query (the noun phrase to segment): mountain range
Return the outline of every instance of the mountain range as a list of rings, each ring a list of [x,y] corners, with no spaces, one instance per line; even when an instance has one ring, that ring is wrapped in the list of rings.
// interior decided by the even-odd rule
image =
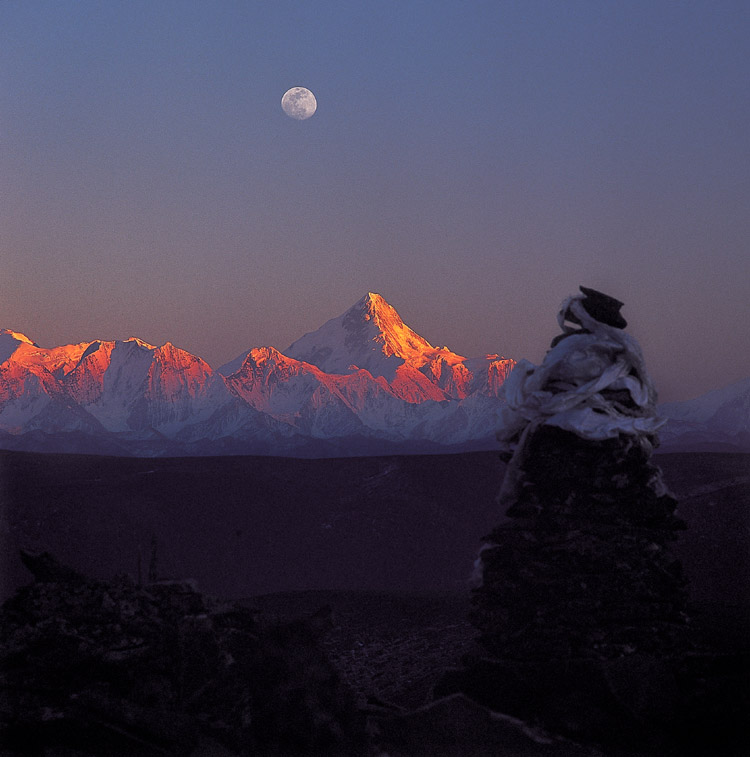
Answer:
[[[168,343],[158,347],[133,337],[119,342],[98,340],[44,349],[19,332],[0,330],[0,449],[148,456],[251,454],[325,457],[370,454],[461,451],[496,448],[494,436],[503,402],[501,387],[516,361],[494,354],[468,358],[432,344],[409,328],[382,296],[370,292],[345,312],[294,342],[283,353],[272,347],[252,348],[215,371],[202,359]],[[715,441],[727,449],[750,449],[750,379],[699,399],[662,406],[669,420],[663,437],[669,449],[710,447]]]
[[[70,451],[144,455],[258,454],[329,456],[394,451],[423,452],[481,448],[492,441],[502,401],[498,392],[516,362],[494,354],[468,359],[442,347],[434,347],[404,324],[396,311],[379,294],[369,293],[340,316],[298,339],[283,353],[272,347],[253,348],[215,371],[200,358],[169,343],[158,347],[133,337],[123,341],[94,341],[43,349],[19,332],[0,330],[0,447],[36,451]]]
[[[672,451],[741,451],[750,452],[750,378],[746,378],[729,385],[709,392],[695,399],[685,401],[665,403],[659,406],[660,415],[668,420],[659,433],[662,449]]]

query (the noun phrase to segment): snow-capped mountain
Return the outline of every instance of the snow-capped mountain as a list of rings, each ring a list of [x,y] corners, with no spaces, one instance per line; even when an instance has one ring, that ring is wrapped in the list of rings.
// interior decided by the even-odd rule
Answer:
[[[502,403],[502,386],[516,361],[493,354],[468,358],[433,345],[409,328],[381,296],[370,292],[347,311],[297,340],[283,353],[272,347],[251,348],[216,371],[200,358],[168,343],[158,347],[135,338],[119,341],[97,340],[43,349],[22,333],[0,329],[0,448],[147,455],[223,454],[338,455],[493,448]],[[660,431],[661,450],[750,450],[750,378],[690,401],[661,404],[659,413],[669,421]]]
[[[268,347],[249,351],[219,369],[231,391],[253,407],[315,438],[332,438],[355,434],[394,442],[427,441],[448,445],[492,439],[501,402],[498,398],[499,389],[515,362],[493,355],[468,360],[445,347],[436,348],[404,324],[397,312],[379,294],[369,293],[343,314],[296,341],[283,353]],[[478,403],[467,400],[475,395],[487,398],[488,413],[479,418],[474,409]]]
[[[369,293],[347,311],[295,342],[284,354],[271,347],[253,348],[214,372],[205,361],[169,343],[158,347],[134,338],[122,341],[95,341],[44,349],[19,332],[0,330],[0,446],[63,451],[72,449],[140,454],[192,454],[234,452],[256,452],[282,454],[341,454],[411,447],[422,450],[490,444],[501,405],[499,390],[515,361],[493,355],[467,359],[444,347],[436,348],[405,325],[397,313],[380,295]]]
[[[167,433],[182,425],[202,419],[231,397],[223,383],[214,379],[210,367],[203,361],[169,344],[159,348],[133,338],[123,341],[96,341],[44,350],[24,340],[1,366],[5,402],[0,410],[0,420],[6,430],[12,431],[8,424],[9,400],[18,408],[19,399],[30,399],[43,404],[58,402],[78,409],[90,417],[93,429],[99,426],[108,432],[154,431]],[[62,430],[54,427],[42,430]]]
[[[316,331],[307,334],[292,344],[284,354],[314,365],[326,373],[347,374],[364,369],[372,376],[385,378],[394,393],[408,402],[415,403],[431,400],[463,399],[475,391],[498,390],[500,385],[490,379],[490,374],[502,375],[501,384],[512,368],[514,361],[491,355],[470,361],[444,347],[436,348],[404,324],[397,312],[379,294],[369,293],[342,315],[329,321]]]
[[[660,431],[661,447],[663,451],[682,450],[750,451],[750,377],[719,389],[711,391],[697,398],[685,401],[662,404],[659,408],[660,415],[669,421]]]

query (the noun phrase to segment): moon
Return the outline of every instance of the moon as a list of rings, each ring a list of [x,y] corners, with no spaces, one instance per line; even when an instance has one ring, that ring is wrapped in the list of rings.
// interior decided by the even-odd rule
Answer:
[[[309,118],[316,112],[317,106],[317,102],[313,93],[309,90],[303,87],[294,87],[285,92],[281,100],[281,107],[288,116],[297,120],[304,120]]]

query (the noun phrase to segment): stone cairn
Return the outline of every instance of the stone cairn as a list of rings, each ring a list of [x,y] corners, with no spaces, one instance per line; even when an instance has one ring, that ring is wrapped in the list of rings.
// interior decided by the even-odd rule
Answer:
[[[686,580],[669,547],[684,524],[674,515],[676,501],[664,486],[659,468],[650,459],[661,422],[655,415],[656,396],[637,342],[622,330],[627,325],[619,311],[623,303],[599,292],[581,286],[581,294],[565,299],[557,318],[563,333],[555,338],[540,367],[521,360],[505,384],[507,404],[498,438],[508,467],[499,500],[509,517],[488,535],[476,563],[478,583],[473,592],[473,621],[480,632],[480,644],[496,659],[524,661],[579,659],[607,660],[637,654],[674,657],[684,651],[687,637]]]

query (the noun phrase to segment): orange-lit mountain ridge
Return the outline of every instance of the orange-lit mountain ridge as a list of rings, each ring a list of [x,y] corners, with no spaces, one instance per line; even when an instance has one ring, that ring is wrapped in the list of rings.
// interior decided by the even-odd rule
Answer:
[[[233,400],[223,382],[204,361],[168,343],[159,348],[132,337],[124,341],[95,341],[47,349],[40,348],[27,339],[17,340],[18,345],[0,366],[0,429],[21,435],[28,426],[50,433],[73,430],[125,433],[168,434],[181,429],[184,424],[201,420],[222,404]],[[57,422],[40,422],[40,414],[32,410],[40,407],[41,419],[51,414]],[[8,331],[0,333],[0,344],[8,336]],[[73,412],[76,423],[64,421]]]
[[[495,355],[466,359],[445,347],[436,348],[405,325],[399,315],[380,295],[369,293],[343,314],[299,339],[284,354],[271,347],[251,349],[215,372],[205,361],[168,343],[159,348],[135,338],[122,341],[94,341],[43,349],[18,331],[0,331],[0,445],[10,448],[98,451],[135,454],[195,454],[233,452],[258,452],[276,454],[349,454],[398,448],[430,449],[491,443],[501,403],[497,393],[515,362]]]
[[[373,377],[385,377],[396,395],[410,403],[430,400],[463,399],[478,390],[496,394],[502,382],[492,381],[491,375],[507,377],[515,362],[494,355],[468,360],[444,347],[436,348],[406,325],[395,310],[380,294],[369,293],[342,315],[329,321],[316,331],[307,334],[292,344],[286,351],[287,355],[315,365],[326,373],[347,374],[359,369],[366,369]]]

